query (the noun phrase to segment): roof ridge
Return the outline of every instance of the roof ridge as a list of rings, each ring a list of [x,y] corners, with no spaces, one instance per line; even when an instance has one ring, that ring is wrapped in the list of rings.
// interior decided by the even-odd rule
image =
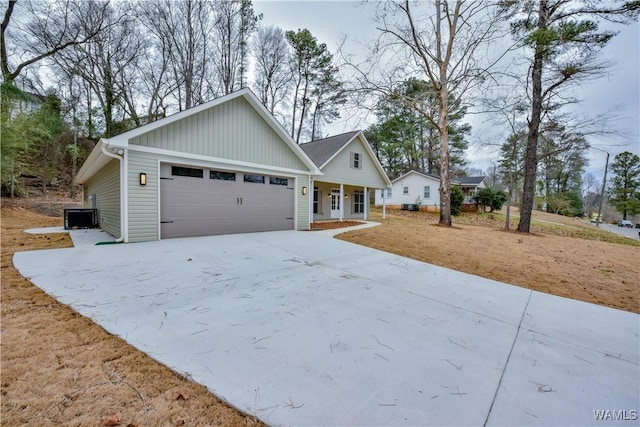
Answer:
[[[310,143],[319,142],[325,140],[342,136],[349,134],[362,132],[360,131],[362,130],[352,130],[354,131],[349,131],[334,135],[329,136],[324,138],[317,139],[303,143],[299,144],[301,145],[310,144]]]

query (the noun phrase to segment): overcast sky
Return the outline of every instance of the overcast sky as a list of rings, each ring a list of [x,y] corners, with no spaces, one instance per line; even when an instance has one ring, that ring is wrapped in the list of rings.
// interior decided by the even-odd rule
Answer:
[[[608,44],[605,57],[613,64],[606,76],[583,87],[576,88],[576,97],[584,101],[576,107],[582,115],[594,116],[615,109],[620,119],[616,126],[625,131],[627,136],[589,137],[589,143],[601,150],[591,149],[589,153],[590,164],[585,171],[601,179],[604,169],[606,151],[611,152],[611,161],[615,154],[626,150],[640,155],[640,30],[637,22],[628,26],[617,26],[613,29],[621,32]],[[358,43],[375,39],[378,34],[373,18],[376,5],[375,1],[366,3],[351,1],[276,1],[254,0],[255,12],[263,14],[262,24],[280,26],[284,31],[306,28],[321,42],[326,43],[334,55],[343,36],[347,36],[346,50],[357,50]],[[474,129],[471,138],[472,146],[467,155],[470,166],[486,170],[491,160],[497,159],[497,154],[489,148],[480,145],[478,141],[496,139],[499,143],[507,134],[507,130],[490,123],[487,117],[468,117]],[[365,129],[367,123],[351,118],[341,119],[327,130],[333,134],[356,129]]]

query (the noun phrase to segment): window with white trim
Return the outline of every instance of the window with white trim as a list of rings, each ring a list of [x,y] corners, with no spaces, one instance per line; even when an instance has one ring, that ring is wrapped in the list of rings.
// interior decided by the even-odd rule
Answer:
[[[429,199],[430,197],[430,186],[424,186],[423,197],[425,199]]]
[[[318,188],[319,187],[314,187],[313,200],[313,213],[316,214],[319,212],[320,194]]]
[[[409,188],[408,186],[404,186],[403,189],[403,194],[405,195],[409,194]]]
[[[354,191],[354,213],[364,213],[364,201],[365,203],[364,191]]]
[[[387,193],[386,197],[389,198],[393,197],[392,196],[392,188],[387,188]]]
[[[357,152],[351,152],[350,155],[350,164],[351,168],[358,169],[362,169],[362,163],[361,154]]]

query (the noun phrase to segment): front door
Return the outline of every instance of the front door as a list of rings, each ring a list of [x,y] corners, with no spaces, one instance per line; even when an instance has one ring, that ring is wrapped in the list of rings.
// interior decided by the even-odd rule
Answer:
[[[340,190],[335,188],[334,188],[332,189],[331,190],[331,219],[339,219],[340,217]]]

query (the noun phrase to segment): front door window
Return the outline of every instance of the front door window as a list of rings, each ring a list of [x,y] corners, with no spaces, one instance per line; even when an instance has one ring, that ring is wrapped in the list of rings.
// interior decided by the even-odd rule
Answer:
[[[331,217],[332,219],[336,218],[340,218],[340,190],[338,189],[332,189],[331,192]]]

